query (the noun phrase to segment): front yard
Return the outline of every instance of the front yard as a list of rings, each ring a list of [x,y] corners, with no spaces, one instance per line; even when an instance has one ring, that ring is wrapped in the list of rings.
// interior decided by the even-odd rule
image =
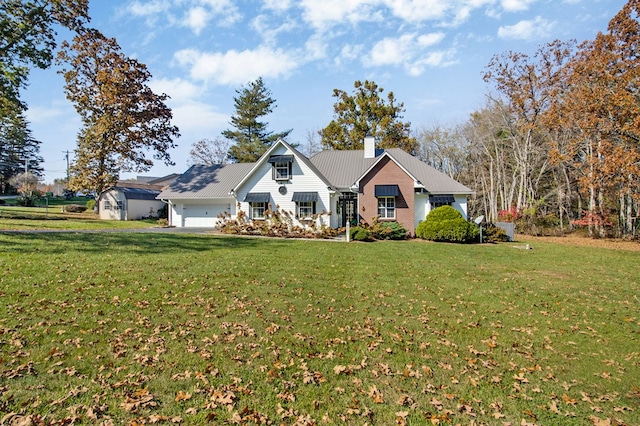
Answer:
[[[53,234],[0,234],[0,422],[30,420],[37,424],[82,422],[94,424],[208,423],[221,424],[555,424],[571,425],[640,424],[640,305],[637,272],[639,255],[637,251],[563,245],[537,240],[491,245],[462,245],[410,242],[345,243],[166,234],[57,233]],[[529,242],[534,250],[514,248]]]

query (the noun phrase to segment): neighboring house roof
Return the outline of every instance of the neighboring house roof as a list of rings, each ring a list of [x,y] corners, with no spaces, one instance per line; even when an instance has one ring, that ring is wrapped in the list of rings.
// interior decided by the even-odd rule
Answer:
[[[121,191],[124,195],[127,200],[155,200],[157,195],[161,192],[159,189],[151,188],[147,188],[119,187],[117,186],[112,189]]]
[[[104,190],[100,196],[112,190],[122,192],[126,200],[155,200],[156,196],[160,193],[162,188],[160,186],[130,181],[118,181],[117,184]]]
[[[180,174],[175,173],[162,177],[148,179],[146,183],[150,184],[151,185],[160,185],[164,187],[165,186],[176,180],[180,175]]]
[[[247,174],[250,170],[254,167],[255,163],[233,163],[235,164],[212,165],[195,165],[191,167],[182,175],[174,181],[157,196],[158,199],[183,199],[206,198],[231,198],[230,192]]]

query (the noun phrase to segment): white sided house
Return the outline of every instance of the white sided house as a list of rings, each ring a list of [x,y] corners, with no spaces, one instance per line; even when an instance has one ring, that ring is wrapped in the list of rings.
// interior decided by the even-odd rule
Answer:
[[[101,193],[98,199],[99,207],[99,215],[100,219],[109,220],[138,220],[144,217],[156,216],[159,210],[164,207],[164,203],[156,198],[161,193],[162,187],[153,185],[137,184],[125,182],[120,182],[115,186],[111,187]]]
[[[400,149],[376,150],[373,137],[365,138],[365,149],[349,151],[324,151],[308,158],[281,139],[275,142],[257,162],[207,166],[199,165],[193,166],[160,193],[157,198],[169,204],[169,224],[178,227],[215,227],[219,222],[219,216],[223,215],[235,219],[242,210],[245,220],[263,220],[267,210],[287,212],[296,225],[342,227],[348,222],[353,225],[361,221],[370,223],[376,218],[381,221],[397,221],[413,235],[417,224],[424,219],[431,209],[441,205],[452,205],[467,218],[467,197],[472,193],[470,189]]]

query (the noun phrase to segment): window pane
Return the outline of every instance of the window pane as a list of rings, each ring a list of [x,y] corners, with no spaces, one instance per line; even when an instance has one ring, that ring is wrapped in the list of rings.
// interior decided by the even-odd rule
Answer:
[[[264,218],[265,208],[265,203],[263,202],[254,202],[256,203],[251,203],[251,215],[252,219],[262,219]]]
[[[303,202],[298,202],[298,214],[299,218],[308,218],[313,216],[313,202],[307,201]]]
[[[289,163],[283,163],[279,162],[274,164],[275,170],[275,176],[276,180],[288,180],[289,178]]]
[[[378,217],[385,219],[395,219],[395,197],[378,197]]]

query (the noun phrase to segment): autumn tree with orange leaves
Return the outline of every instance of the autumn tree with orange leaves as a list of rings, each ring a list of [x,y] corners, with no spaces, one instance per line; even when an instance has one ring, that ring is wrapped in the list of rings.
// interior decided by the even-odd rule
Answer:
[[[154,159],[162,161],[166,164],[172,164],[169,149],[176,147],[173,140],[179,136],[178,128],[171,124],[172,112],[164,102],[169,98],[166,94],[156,95],[147,84],[151,76],[145,65],[124,55],[115,39],[106,37],[97,30],[91,29],[74,38],[72,44],[65,43],[58,58],[63,67],[66,94],[81,117],[83,126],[78,135],[78,145],[75,151],[76,160],[71,170],[70,188],[77,190],[92,190],[98,196],[103,190],[116,183],[121,172],[141,172],[149,170],[154,161],[146,155],[152,151]]]
[[[580,190],[587,202],[585,217],[583,222],[588,228],[591,235],[602,237],[606,235],[605,223],[617,220],[618,233],[623,237],[634,236],[637,225],[634,221],[640,206],[640,90],[638,83],[640,76],[640,59],[637,52],[640,45],[639,0],[630,0],[610,22],[607,33],[599,33],[594,40],[582,44],[574,58],[566,67],[564,90],[557,93],[552,107],[548,113],[547,123],[554,125],[556,132],[562,130],[566,142],[561,147],[557,146],[550,154],[557,162],[571,163],[575,167]]]
[[[599,33],[594,40],[581,43],[555,41],[542,46],[532,57],[515,51],[495,56],[488,65],[484,78],[497,90],[499,97],[490,97],[486,108],[472,115],[465,129],[470,141],[469,156],[475,157],[471,164],[478,181],[465,183],[475,186],[485,212],[491,219],[495,219],[496,211],[506,206],[520,212],[535,212],[541,207],[555,211],[560,225],[571,223],[586,226],[592,236],[601,237],[608,236],[635,237],[638,230],[636,221],[640,208],[640,60],[638,49],[640,45],[640,0],[630,0],[610,22],[606,33]]]

